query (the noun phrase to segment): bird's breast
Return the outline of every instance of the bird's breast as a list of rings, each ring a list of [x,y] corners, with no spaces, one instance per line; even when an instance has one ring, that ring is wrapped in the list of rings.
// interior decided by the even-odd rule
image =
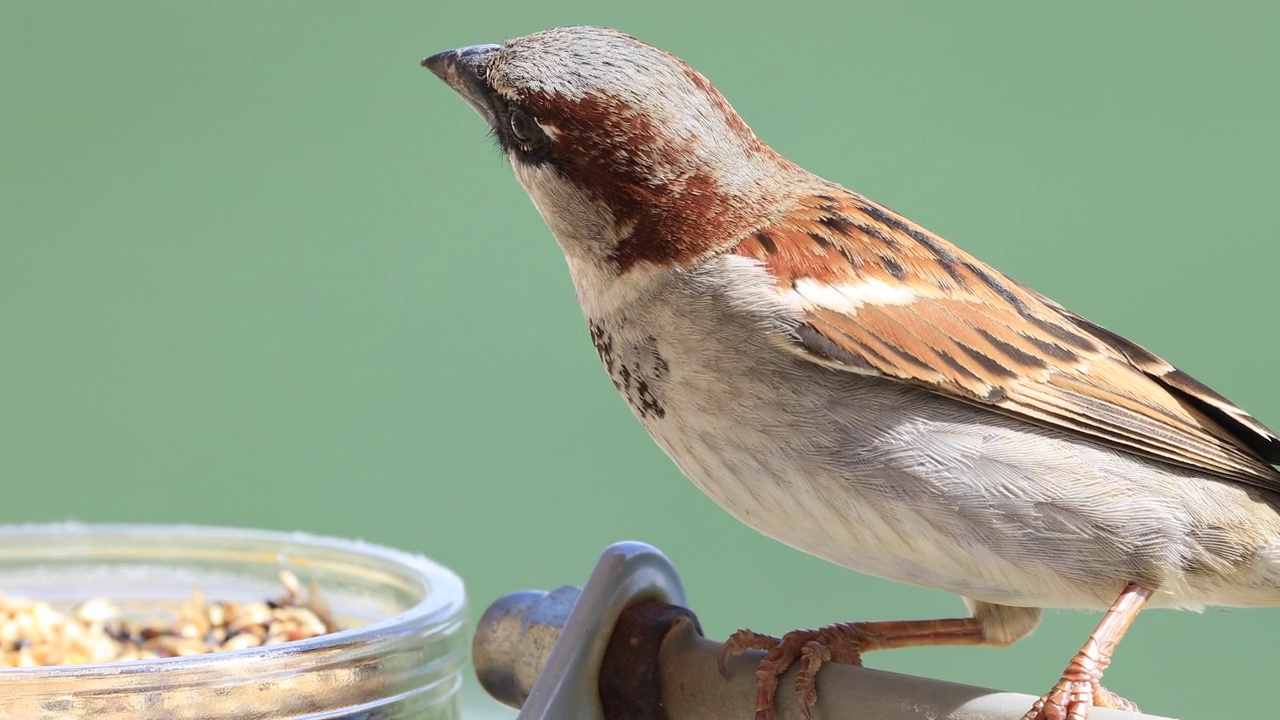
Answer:
[[[670,366],[659,347],[657,336],[652,334],[616,333],[609,323],[589,319],[588,326],[592,342],[615,387],[642,422],[666,417],[666,409],[660,390],[667,385]]]

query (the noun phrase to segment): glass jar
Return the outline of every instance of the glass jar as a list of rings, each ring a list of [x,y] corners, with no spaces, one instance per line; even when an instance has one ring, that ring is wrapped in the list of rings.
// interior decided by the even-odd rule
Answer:
[[[461,671],[466,655],[464,588],[458,576],[426,558],[367,543],[290,533],[212,527],[62,524],[0,527],[0,594],[48,602],[65,614],[88,599],[105,598],[119,607],[126,619],[143,621],[171,615],[198,587],[210,601],[254,602],[282,595],[279,572],[289,569],[306,586],[314,582],[341,630],[305,640],[201,655],[89,665],[0,669],[0,718],[39,720],[152,718],[158,720],[276,720],[317,719],[374,720],[459,718],[461,711]]]

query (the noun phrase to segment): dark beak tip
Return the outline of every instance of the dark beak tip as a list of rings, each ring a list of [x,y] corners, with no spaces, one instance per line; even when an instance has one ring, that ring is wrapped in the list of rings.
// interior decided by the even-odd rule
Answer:
[[[428,56],[422,59],[420,66],[429,70],[434,74],[444,79],[448,68],[452,63],[451,61],[455,51],[446,51]]]
[[[485,76],[494,54],[501,50],[501,45],[474,45],[441,52],[425,57],[420,64],[429,70],[441,80],[459,94],[492,126],[494,114],[490,106],[492,91]]]
[[[476,45],[443,51],[426,57],[421,60],[420,65],[438,75],[446,71],[446,68],[463,66],[475,68],[484,58],[501,49],[498,45],[487,44],[485,45]]]

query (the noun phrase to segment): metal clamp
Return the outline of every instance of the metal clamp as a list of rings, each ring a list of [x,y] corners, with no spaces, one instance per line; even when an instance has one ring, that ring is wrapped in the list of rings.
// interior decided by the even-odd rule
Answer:
[[[763,654],[753,651],[730,659],[727,677],[720,674],[716,665],[721,643],[703,638],[695,616],[687,610],[683,586],[674,567],[660,551],[643,543],[623,542],[606,548],[582,591],[569,585],[549,593],[525,590],[497,600],[481,618],[473,643],[473,661],[482,685],[496,700],[521,709],[519,720],[648,718],[736,720],[753,717],[756,693],[755,668]],[[1019,720],[1036,699],[1030,696],[845,665],[829,664],[818,675],[819,704],[813,709],[816,718],[854,717],[894,720],[923,717],[938,720]],[[777,720],[801,720],[805,717],[791,692],[780,692],[776,706]],[[1165,718],[1095,708],[1090,720],[1169,720]],[[780,682],[786,688],[793,679],[794,667]]]

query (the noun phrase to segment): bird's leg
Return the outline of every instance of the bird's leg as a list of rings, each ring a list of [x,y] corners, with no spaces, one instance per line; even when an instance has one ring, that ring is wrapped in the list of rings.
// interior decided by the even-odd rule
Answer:
[[[1000,644],[989,640],[982,616],[954,619],[847,623],[831,625],[821,629],[793,631],[779,638],[747,630],[737,631],[725,643],[720,654],[720,670],[725,674],[727,658],[750,649],[768,652],[757,668],[756,720],[770,720],[773,716],[773,706],[779,677],[797,658],[800,663],[796,683],[797,698],[807,717],[812,717],[811,709],[817,700],[815,680],[818,669],[825,662],[861,665],[861,654],[868,651],[918,646]]]
[[[1086,720],[1093,706],[1137,711],[1136,705],[1101,687],[1100,682],[1117,645],[1138,613],[1152,594],[1152,590],[1131,582],[1107,612],[1080,651],[1072,660],[1057,684],[1037,701],[1023,720]]]

